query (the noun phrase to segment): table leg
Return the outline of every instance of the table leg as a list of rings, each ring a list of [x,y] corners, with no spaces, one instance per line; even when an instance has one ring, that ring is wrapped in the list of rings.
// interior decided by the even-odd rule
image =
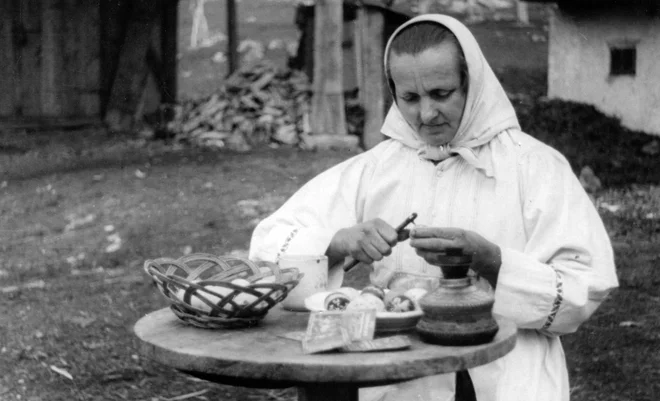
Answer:
[[[455,401],[476,401],[476,395],[472,381],[470,376],[467,370],[465,370],[456,372],[456,388]]]
[[[326,384],[322,385],[310,385],[298,387],[298,401],[358,401],[358,387],[344,384]]]

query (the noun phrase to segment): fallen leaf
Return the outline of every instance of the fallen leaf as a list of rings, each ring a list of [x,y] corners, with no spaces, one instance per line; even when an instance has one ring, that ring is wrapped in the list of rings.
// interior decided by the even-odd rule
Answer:
[[[73,378],[71,374],[67,371],[56,366],[52,365],[50,365],[50,369],[59,374],[69,379],[69,380],[73,380]]]
[[[86,216],[82,217],[77,216],[73,215],[68,216],[70,222],[65,226],[64,231],[70,231],[84,226],[88,226],[93,223],[96,218],[95,214],[87,214]]]
[[[114,225],[105,225],[104,227],[104,231],[107,232],[111,232],[115,230],[115,229]]]
[[[86,328],[87,327],[91,324],[97,320],[95,319],[97,318],[93,317],[76,316],[74,317],[68,318],[67,320],[78,325],[82,328]]]
[[[106,254],[107,253],[112,253],[117,251],[121,248],[122,244],[122,240],[119,234],[115,233],[108,236],[107,239],[110,243],[105,249]]]

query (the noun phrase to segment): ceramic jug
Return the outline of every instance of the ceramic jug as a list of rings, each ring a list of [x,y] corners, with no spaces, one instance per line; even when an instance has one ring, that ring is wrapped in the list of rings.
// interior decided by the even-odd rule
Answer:
[[[475,285],[476,277],[469,277],[468,272],[472,259],[470,255],[464,255],[461,249],[450,249],[441,259],[441,268],[443,275],[438,288],[421,298],[419,303],[424,314],[416,328],[422,340],[429,343],[454,346],[467,345],[475,345],[490,342],[498,331],[498,325],[492,315],[494,296],[491,289]]]

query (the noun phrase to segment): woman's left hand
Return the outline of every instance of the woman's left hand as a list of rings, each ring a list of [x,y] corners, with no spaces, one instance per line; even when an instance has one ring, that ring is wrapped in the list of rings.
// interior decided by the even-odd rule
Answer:
[[[487,240],[476,232],[457,228],[423,227],[417,226],[410,231],[410,245],[416,249],[416,253],[430,264],[439,266],[439,257],[443,256],[448,248],[461,248],[464,254],[472,255],[472,262],[471,269],[489,281],[491,285],[495,287],[501,263],[501,251],[499,246]]]

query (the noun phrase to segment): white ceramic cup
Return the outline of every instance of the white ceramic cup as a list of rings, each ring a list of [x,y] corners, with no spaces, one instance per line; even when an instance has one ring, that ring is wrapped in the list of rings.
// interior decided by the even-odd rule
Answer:
[[[329,273],[328,266],[328,258],[324,255],[283,255],[278,262],[280,268],[297,268],[304,276],[296,287],[291,290],[287,296],[282,302],[282,306],[286,309],[296,311],[308,311],[303,301],[311,295],[331,289],[335,289],[341,287],[342,276],[338,269],[333,269],[333,273]]]

